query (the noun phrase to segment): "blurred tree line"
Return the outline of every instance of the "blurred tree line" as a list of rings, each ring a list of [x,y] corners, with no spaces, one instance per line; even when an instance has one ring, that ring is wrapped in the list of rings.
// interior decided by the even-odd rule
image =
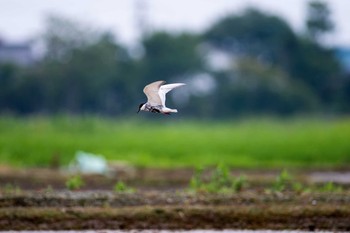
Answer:
[[[138,104],[146,100],[142,90],[145,84],[158,80],[165,80],[169,82],[180,81],[187,82],[187,86],[176,91],[169,100],[169,106],[176,104],[177,108],[181,109],[182,115],[210,117],[227,117],[248,114],[274,114],[283,115],[313,113],[348,113],[350,109],[350,78],[345,75],[336,58],[333,50],[323,45],[322,38],[334,28],[327,5],[318,1],[311,1],[308,6],[308,16],[305,24],[306,32],[302,34],[297,33],[280,17],[264,13],[255,9],[248,9],[240,14],[229,15],[218,21],[201,34],[186,33],[176,34],[160,31],[149,33],[141,39],[139,50],[135,52],[117,42],[111,33],[99,31],[77,22],[54,16],[48,18],[42,40],[45,50],[43,56],[31,67],[18,67],[13,64],[0,64],[0,113],[30,114],[35,113],[45,114],[68,113],[78,114],[85,113],[99,113],[109,115],[127,115],[137,111]]]

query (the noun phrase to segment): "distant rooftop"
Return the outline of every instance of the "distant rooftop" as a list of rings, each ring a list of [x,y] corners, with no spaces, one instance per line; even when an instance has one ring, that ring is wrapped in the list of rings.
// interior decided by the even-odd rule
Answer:
[[[33,64],[34,60],[34,58],[31,49],[31,45],[28,43],[7,43],[3,41],[0,37],[0,63],[11,63],[22,66],[27,66]]]

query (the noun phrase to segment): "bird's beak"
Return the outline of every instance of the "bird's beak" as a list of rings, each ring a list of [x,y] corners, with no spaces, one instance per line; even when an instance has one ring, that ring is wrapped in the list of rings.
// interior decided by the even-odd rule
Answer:
[[[138,109],[137,113],[141,112],[140,111],[140,109]]]

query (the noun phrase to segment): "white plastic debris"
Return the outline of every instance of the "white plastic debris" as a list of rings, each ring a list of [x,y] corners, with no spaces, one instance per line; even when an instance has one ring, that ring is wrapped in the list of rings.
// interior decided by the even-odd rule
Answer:
[[[68,166],[70,172],[77,172],[87,174],[106,174],[108,171],[108,167],[106,159],[101,155],[86,152],[82,151],[77,151],[75,155],[75,158],[70,162],[69,167]]]

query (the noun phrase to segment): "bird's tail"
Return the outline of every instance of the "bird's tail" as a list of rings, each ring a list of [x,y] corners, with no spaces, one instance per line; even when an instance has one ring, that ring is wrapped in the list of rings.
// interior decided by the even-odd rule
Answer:
[[[163,108],[162,111],[163,113],[168,114],[172,113],[176,113],[179,111],[177,109]]]

